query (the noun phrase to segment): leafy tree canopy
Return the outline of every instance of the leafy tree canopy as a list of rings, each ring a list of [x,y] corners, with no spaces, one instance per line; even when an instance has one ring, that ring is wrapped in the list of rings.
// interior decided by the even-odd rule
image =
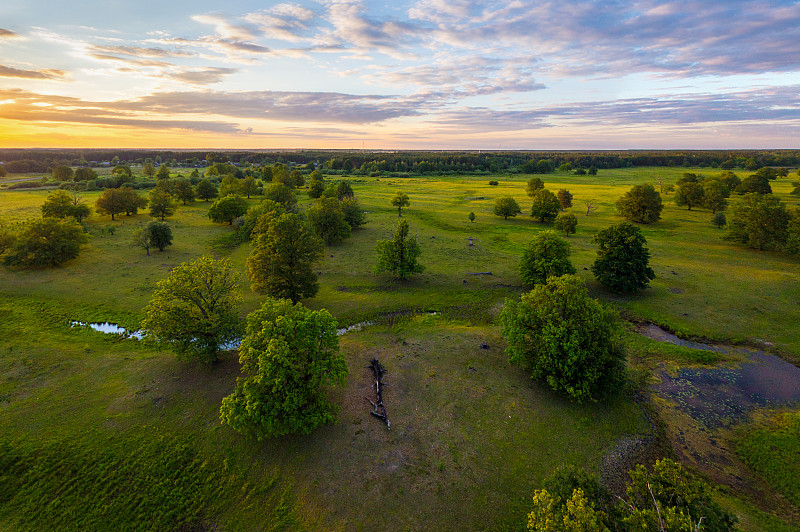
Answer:
[[[313,267],[322,257],[325,245],[305,220],[299,214],[287,213],[271,220],[265,231],[256,238],[255,245],[247,262],[247,266],[253,291],[264,293],[277,298],[286,298],[296,302],[303,298],[312,297],[316,294],[319,288],[316,275],[313,271]]]
[[[590,297],[581,279],[574,275],[547,278],[547,284],[538,284],[518,302],[507,299],[500,317],[502,331],[508,345],[506,352],[512,362],[521,364],[537,380],[579,402],[596,398],[599,393],[620,380],[623,370],[624,353],[619,342],[620,328],[618,315]]]
[[[316,233],[322,238],[326,245],[331,245],[340,243],[351,236],[351,226],[347,223],[340,200],[336,198],[321,198],[317,200],[316,204],[308,208],[306,212],[306,217]]]
[[[415,237],[409,237],[409,225],[407,220],[400,220],[396,226],[394,239],[379,241],[377,245],[378,262],[375,267],[375,272],[380,273],[385,271],[391,273],[396,279],[404,280],[417,273],[424,271],[424,266],[418,263],[417,259],[421,251]]]
[[[498,216],[503,216],[505,220],[509,217],[514,217],[521,212],[520,206],[513,197],[508,196],[504,197],[496,198],[493,213]]]
[[[158,188],[154,188],[149,194],[150,215],[156,218],[161,218],[161,221],[164,221],[165,217],[170,216],[174,214],[177,206],[176,202],[173,196],[167,192]]]
[[[236,275],[229,261],[225,259],[215,260],[210,257],[202,257],[190,262],[185,262],[172,269],[167,279],[159,281],[151,300],[144,310],[145,316],[141,326],[148,339],[171,348],[183,359],[195,359],[204,364],[216,361],[223,346],[237,339],[241,333],[241,323],[238,307],[242,300]]]
[[[651,184],[642,184],[634,186],[617,201],[617,208],[621,215],[630,221],[637,223],[653,223],[659,220],[663,208],[661,196]]]
[[[524,284],[528,286],[532,286],[545,283],[550,276],[561,276],[567,274],[574,274],[576,271],[569,259],[570,251],[570,245],[554,231],[548,230],[536,234],[524,249],[520,262],[520,274]]]
[[[401,191],[397,191],[395,196],[391,199],[391,205],[398,208],[398,216],[401,217],[402,215],[402,208],[410,205],[409,196],[405,193]]]
[[[218,193],[217,187],[210,180],[206,178],[199,182],[197,186],[197,197],[206,201],[217,197]]]
[[[576,233],[576,229],[578,222],[577,216],[573,213],[562,213],[558,214],[554,222],[554,227],[559,231],[563,232],[568,235]]]
[[[592,241],[598,245],[597,257],[591,269],[598,281],[615,292],[630,293],[643,289],[648,285],[650,280],[656,277],[649,265],[650,252],[646,247],[646,240],[639,228],[628,222],[624,222],[599,231]]]
[[[727,224],[728,232],[724,239],[742,244],[748,247],[763,250],[779,249],[786,242],[789,216],[783,203],[775,196],[771,194],[748,193],[740,200],[733,202]]]
[[[561,204],[555,194],[544,188],[542,188],[535,191],[532,197],[532,201],[531,216],[537,219],[541,222],[549,222],[555,219],[557,215],[561,210]]]
[[[320,425],[335,421],[337,409],[326,399],[324,387],[329,384],[344,386],[348,370],[345,358],[339,351],[336,320],[325,310],[312,311],[299,304],[292,305],[292,301],[269,299],[247,317],[247,329],[240,348],[240,362],[245,377],[239,378],[233,394],[223,399],[221,410],[221,421],[241,432],[254,435],[258,440],[294,433],[308,434]]]
[[[57,266],[79,255],[81,246],[89,241],[81,225],[72,219],[62,218],[45,217],[32,219],[23,223],[13,239],[7,242],[5,252],[2,259],[4,264],[11,266],[24,268],[50,266]]]
[[[210,208],[208,212],[208,217],[213,221],[217,223],[222,223],[227,222],[232,225],[234,219],[245,214],[247,210],[247,203],[245,199],[238,196],[229,195],[221,198],[215,201]]]

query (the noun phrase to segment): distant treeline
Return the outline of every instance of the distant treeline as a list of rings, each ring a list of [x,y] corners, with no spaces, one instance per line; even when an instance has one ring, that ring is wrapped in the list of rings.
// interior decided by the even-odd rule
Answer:
[[[176,167],[203,167],[215,162],[231,162],[238,165],[271,165],[282,162],[291,166],[312,164],[329,170],[368,175],[390,173],[396,174],[531,173],[548,173],[566,164],[574,168],[591,168],[604,169],[641,166],[741,168],[752,172],[766,166],[785,167],[800,167],[800,150],[643,151],[539,152],[511,151],[447,151],[397,151],[373,152],[330,150],[264,151],[166,151],[135,149],[60,150],[56,149],[0,149],[0,159],[6,170],[13,173],[48,172],[60,165],[97,167],[150,162]]]

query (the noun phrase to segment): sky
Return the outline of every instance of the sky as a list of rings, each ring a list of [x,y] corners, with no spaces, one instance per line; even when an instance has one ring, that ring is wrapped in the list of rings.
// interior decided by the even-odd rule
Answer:
[[[55,2],[51,0],[4,0],[0,5],[0,147],[99,147],[256,149],[301,148],[326,149],[462,149],[507,150],[800,148],[800,2],[755,0],[681,1],[553,1],[425,0],[385,2],[362,0],[324,0],[295,2],[122,0]]]

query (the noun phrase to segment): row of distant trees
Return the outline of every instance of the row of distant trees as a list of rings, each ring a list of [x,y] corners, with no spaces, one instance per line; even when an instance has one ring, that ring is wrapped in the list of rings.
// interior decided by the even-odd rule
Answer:
[[[267,152],[236,151],[220,152],[130,150],[30,150],[6,149],[0,151],[1,166],[10,173],[49,172],[60,165],[84,167],[114,166],[118,164],[167,164],[172,167],[203,167],[218,163],[233,163],[240,167],[251,165],[274,165],[280,163],[303,166],[312,165],[322,169],[345,173],[356,172],[368,175],[372,173],[524,173],[548,173],[567,164],[572,169],[639,167],[643,166],[686,167],[713,167],[754,171],[764,167],[800,167],[800,150],[759,151],[753,150],[718,151],[572,152],[378,152],[309,150],[282,152]]]

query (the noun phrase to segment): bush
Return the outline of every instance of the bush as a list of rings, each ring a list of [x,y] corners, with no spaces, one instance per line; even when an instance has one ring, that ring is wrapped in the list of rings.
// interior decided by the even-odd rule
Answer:
[[[491,186],[498,186],[499,184],[500,183],[496,180],[491,180],[487,183]]]
[[[75,221],[67,218],[62,219],[50,217],[29,220],[23,224],[3,256],[3,263],[10,266],[23,267],[57,266],[79,255],[81,246],[88,242],[88,237],[84,232],[82,226]]]
[[[520,275],[526,287],[545,283],[550,276],[559,276],[575,273],[575,269],[569,259],[570,245],[553,231],[548,230],[537,233],[524,249],[520,262]]]
[[[725,214],[721,212],[717,212],[712,218],[712,222],[717,228],[721,228],[725,226],[727,222]]]
[[[618,315],[590,297],[581,279],[573,274],[560,277],[550,277],[545,285],[537,285],[518,302],[507,299],[500,317],[502,331],[508,345],[506,352],[512,362],[520,364],[537,380],[579,402],[593,399],[622,378],[624,355],[619,340],[621,330]]]

